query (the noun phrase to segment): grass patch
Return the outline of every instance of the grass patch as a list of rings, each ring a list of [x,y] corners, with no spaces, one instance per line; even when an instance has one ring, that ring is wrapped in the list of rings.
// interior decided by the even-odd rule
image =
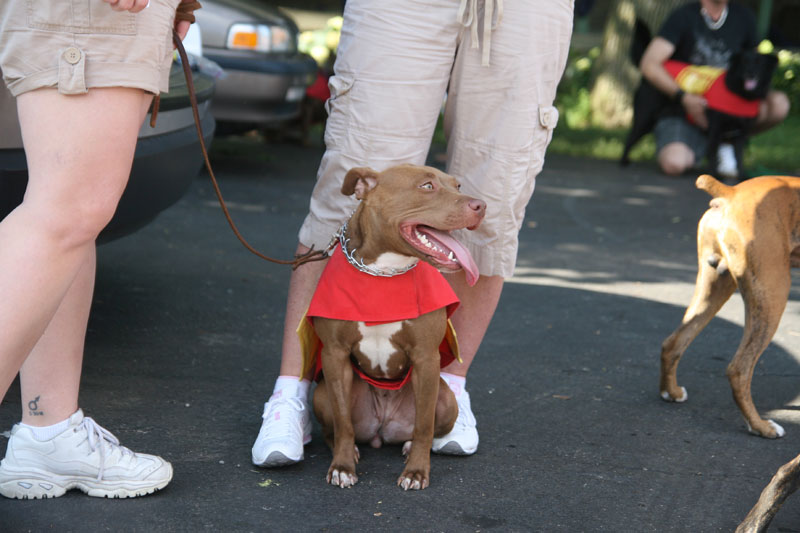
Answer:
[[[745,167],[755,175],[768,174],[777,174],[800,175],[800,150],[797,145],[797,141],[800,137],[800,115],[790,115],[785,122],[773,129],[752,138],[745,152]],[[599,159],[617,160],[621,157],[628,129],[607,130],[594,128],[580,129],[571,129],[562,121],[555,131],[547,153]],[[631,153],[631,160],[636,161],[655,161],[655,143],[650,133],[637,143]]]

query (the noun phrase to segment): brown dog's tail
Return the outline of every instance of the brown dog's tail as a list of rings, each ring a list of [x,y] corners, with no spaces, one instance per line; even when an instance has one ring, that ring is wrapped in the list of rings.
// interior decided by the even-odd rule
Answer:
[[[705,191],[714,198],[725,198],[730,197],[733,193],[733,187],[726,185],[709,175],[703,174],[697,178],[696,183],[697,188]]]

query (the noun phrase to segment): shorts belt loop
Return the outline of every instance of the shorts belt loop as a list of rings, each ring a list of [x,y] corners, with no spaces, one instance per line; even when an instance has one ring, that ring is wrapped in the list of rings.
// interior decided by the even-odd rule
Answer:
[[[85,79],[85,55],[83,51],[75,47],[68,47],[61,52],[59,63],[59,70],[58,89],[59,93],[67,95],[82,94],[88,92]]]

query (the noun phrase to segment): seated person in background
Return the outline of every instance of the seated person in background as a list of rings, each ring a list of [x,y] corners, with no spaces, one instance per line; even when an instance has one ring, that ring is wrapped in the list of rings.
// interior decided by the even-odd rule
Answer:
[[[662,64],[669,59],[697,65],[706,65],[728,69],[731,56],[743,50],[754,49],[757,45],[755,17],[749,9],[726,0],[702,0],[683,5],[670,14],[657,35],[650,43],[645,51],[640,64],[642,75],[674,102],[662,113],[654,128],[658,162],[664,173],[677,176],[690,169],[705,156],[707,139],[705,133],[708,123],[705,111],[707,103],[702,95],[684,93]],[[789,100],[785,93],[770,90],[760,107],[752,133],[761,132],[783,122],[789,111]],[[738,167],[731,144],[721,144],[719,150],[717,172],[723,176],[736,176]],[[692,117],[693,125],[687,120],[686,115]]]

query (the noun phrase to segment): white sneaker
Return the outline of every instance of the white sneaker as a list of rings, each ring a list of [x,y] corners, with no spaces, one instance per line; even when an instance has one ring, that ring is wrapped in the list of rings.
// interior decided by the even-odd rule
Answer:
[[[170,463],[157,456],[135,453],[121,445],[115,436],[78,410],[69,420],[69,428],[46,442],[35,440],[32,430],[20,425],[15,425],[11,432],[5,457],[0,464],[0,494],[9,498],[27,499],[49,498],[62,496],[67,490],[76,488],[93,497],[126,498],[149,494],[166,486],[172,478],[173,470]]]
[[[311,423],[309,406],[305,400],[295,397],[275,397],[264,404],[263,421],[258,435],[252,449],[252,463],[258,466],[271,467],[289,465],[301,461],[304,457],[303,446],[311,441]]]
[[[717,157],[718,162],[717,171],[722,177],[730,178],[734,178],[738,177],[738,168],[733,145],[729,144],[721,144],[719,147]]]
[[[472,412],[469,394],[465,389],[457,398],[458,408],[458,416],[453,428],[448,434],[440,438],[434,438],[431,450],[435,453],[450,455],[473,455],[477,450],[479,442],[479,438],[476,426],[476,420]]]

